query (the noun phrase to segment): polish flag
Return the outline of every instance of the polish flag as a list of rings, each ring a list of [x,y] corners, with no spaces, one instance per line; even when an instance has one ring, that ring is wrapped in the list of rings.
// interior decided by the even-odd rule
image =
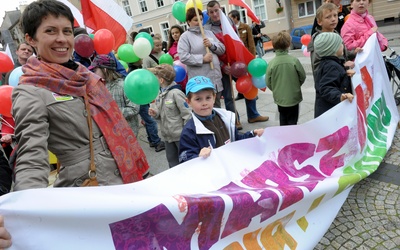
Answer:
[[[234,30],[229,21],[223,12],[220,10],[220,18],[222,31],[224,39],[224,44],[226,48],[226,53],[228,57],[228,61],[231,63],[236,62],[244,62],[247,66],[250,61],[254,59],[255,57],[245,46]]]
[[[89,27],[95,31],[102,29],[107,29],[112,32],[115,38],[115,46],[114,50],[117,50],[119,46],[125,43],[126,39],[127,33],[133,25],[133,19],[127,15],[124,9],[114,1],[112,0],[107,1],[103,0],[81,0],[82,12],[84,21],[87,27]]]
[[[237,6],[239,6],[246,9],[247,10],[247,14],[252,20],[258,24],[260,23],[260,21],[248,4],[243,0],[229,0],[229,4]]]
[[[83,19],[82,13],[72,4],[67,0],[57,0],[63,3],[69,7],[74,17],[74,27],[85,27],[85,25]],[[89,28],[86,28],[86,29],[88,33],[92,33],[93,30]]]

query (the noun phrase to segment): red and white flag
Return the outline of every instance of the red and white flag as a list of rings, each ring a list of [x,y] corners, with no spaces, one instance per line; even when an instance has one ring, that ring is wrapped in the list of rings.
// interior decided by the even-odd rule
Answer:
[[[229,4],[239,6],[246,9],[247,11],[247,16],[249,16],[252,20],[258,24],[260,23],[260,21],[256,15],[247,3],[243,0],[229,0]]]
[[[121,45],[125,43],[127,33],[133,25],[133,19],[127,15],[124,9],[114,1],[96,0],[81,0],[82,12],[84,21],[86,26],[96,31],[100,29],[106,29],[110,30],[113,34],[115,38],[115,51]]]
[[[223,12],[220,10],[220,18],[222,31],[224,39],[224,44],[226,48],[226,53],[228,57],[228,61],[231,63],[236,62],[243,62],[247,65],[250,61],[254,59],[255,57],[245,46],[234,30],[229,21]]]
[[[84,21],[83,20],[83,16],[81,12],[71,3],[67,0],[58,0],[66,5],[70,8],[72,13],[74,17],[74,27],[85,27]],[[93,30],[89,28],[87,28],[85,29],[89,32],[87,33],[91,33]]]

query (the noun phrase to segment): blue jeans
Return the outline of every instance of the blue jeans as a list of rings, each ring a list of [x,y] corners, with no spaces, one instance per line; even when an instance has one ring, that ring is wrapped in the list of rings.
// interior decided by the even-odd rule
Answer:
[[[246,108],[247,114],[248,119],[252,119],[257,117],[260,116],[260,115],[257,110],[256,105],[256,99],[251,100],[245,99]]]
[[[145,123],[145,127],[146,131],[148,137],[147,137],[149,142],[155,145],[159,144],[161,140],[158,135],[158,128],[157,123],[148,113],[150,105],[148,104],[144,105],[140,105],[139,115],[140,115],[142,119]]]
[[[260,38],[256,44],[255,44],[257,56],[258,58],[262,58],[265,53],[264,52],[263,46]]]
[[[221,80],[222,80],[223,86],[222,96],[224,97],[224,101],[226,110],[228,110],[234,113],[235,113],[235,109],[234,102],[232,95],[232,90],[230,82],[230,78],[229,75],[222,73],[222,77],[223,76]]]

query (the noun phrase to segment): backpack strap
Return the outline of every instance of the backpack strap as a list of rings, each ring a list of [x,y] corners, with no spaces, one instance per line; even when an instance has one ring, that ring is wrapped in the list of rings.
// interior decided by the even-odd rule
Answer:
[[[151,59],[152,58],[157,64],[158,65],[159,65],[159,61],[158,60],[154,55],[151,54],[149,55]]]

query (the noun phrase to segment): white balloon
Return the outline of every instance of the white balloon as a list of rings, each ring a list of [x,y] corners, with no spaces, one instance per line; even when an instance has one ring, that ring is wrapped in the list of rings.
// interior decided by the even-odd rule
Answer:
[[[18,85],[20,76],[22,76],[23,75],[22,66],[18,66],[20,67],[15,68],[11,73],[8,80],[8,84],[14,87],[16,87]]]
[[[141,38],[135,39],[133,46],[134,53],[140,58],[142,59],[147,57],[150,55],[151,51],[152,50],[150,41],[143,37],[139,37]]]

